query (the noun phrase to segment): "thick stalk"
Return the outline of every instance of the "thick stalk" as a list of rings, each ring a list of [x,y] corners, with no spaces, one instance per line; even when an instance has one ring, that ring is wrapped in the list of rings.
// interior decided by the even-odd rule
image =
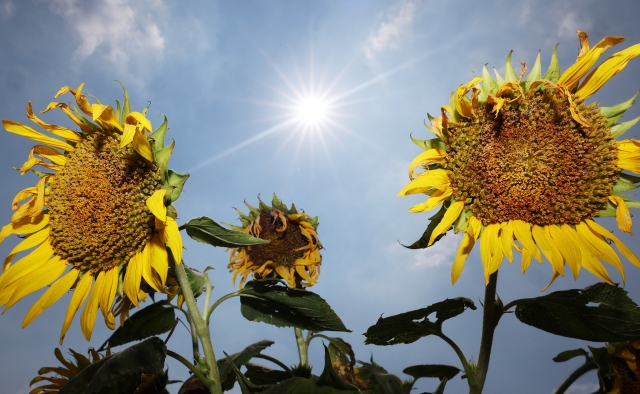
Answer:
[[[495,329],[501,316],[502,311],[498,311],[495,304],[496,298],[496,292],[498,271],[496,271],[490,276],[489,281],[485,289],[484,306],[481,342],[477,365],[475,373],[476,381],[477,386],[471,387],[470,394],[481,394],[485,383],[489,364]]]
[[[580,377],[589,371],[594,370],[598,368],[596,364],[591,359],[574,371],[561,385],[555,392],[555,394],[561,394],[565,393],[568,388]]]
[[[200,339],[208,369],[208,377],[212,383],[208,386],[211,394],[222,394],[222,389],[216,360],[207,324],[199,312],[198,307],[185,271],[183,265],[176,263],[175,268],[179,283],[188,308],[188,312],[195,327],[197,334]]]
[[[294,328],[298,349],[300,361],[300,366],[304,365],[308,366],[308,349],[309,343],[305,339],[302,332],[302,329]]]

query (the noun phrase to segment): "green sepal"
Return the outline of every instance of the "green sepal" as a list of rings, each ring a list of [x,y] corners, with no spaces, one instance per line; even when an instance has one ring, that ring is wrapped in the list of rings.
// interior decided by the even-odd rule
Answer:
[[[472,215],[472,211],[470,210],[463,210],[461,214],[459,216],[454,223],[454,233],[457,234],[457,233],[466,229],[468,225],[468,220],[471,215]]]
[[[167,170],[167,176],[166,183],[173,188],[169,197],[172,203],[176,201],[180,196],[184,185],[187,180],[190,176],[190,174],[181,174],[172,170]],[[171,145],[173,147],[173,141]]]
[[[168,124],[167,117],[163,115],[164,119],[162,124],[153,132],[148,136],[148,139],[152,140],[152,149],[154,152],[164,148],[164,142]]]
[[[539,51],[536,60],[531,70],[527,76],[523,83],[523,88],[525,92],[529,90],[530,87],[535,81],[540,80],[541,76],[540,53]]]
[[[499,87],[504,85],[505,83],[505,81],[499,73],[495,67],[493,68],[496,78],[496,82],[498,86]]]
[[[172,205],[170,205],[166,207],[167,211],[167,216],[168,216],[175,220],[177,219],[177,209]]]
[[[95,96],[91,94],[89,94],[87,95],[94,99],[95,103],[98,104],[102,105],[98,98]]]
[[[253,217],[245,215],[243,212],[236,208],[234,208],[237,213],[239,214],[240,218],[245,228],[250,222],[256,218],[253,218]],[[245,222],[248,224],[244,225],[244,223]]]
[[[428,125],[427,126],[426,120],[423,120],[423,123],[425,127],[428,130],[433,134],[437,136],[437,135],[434,131],[433,127]],[[430,122],[430,124],[433,120],[435,118],[428,113],[427,113],[428,118]]]
[[[446,145],[444,141],[438,137],[436,138],[425,140],[421,140],[417,139],[410,135],[410,137],[414,143],[419,147],[424,150],[435,149],[446,151]]]
[[[409,249],[423,249],[429,247],[428,243],[432,233],[443,218],[445,214],[447,209],[443,204],[440,210],[433,216],[429,218],[430,222],[420,239],[416,241],[412,244],[408,246],[401,244],[403,246]],[[436,237],[434,242],[431,246],[439,241],[446,233],[446,232]]]
[[[254,214],[256,218],[260,215],[260,211],[258,208],[254,207],[248,203],[247,203],[245,199],[244,203],[249,209],[250,210],[252,214]]]
[[[452,111],[451,118],[452,121],[457,122],[460,120],[460,114],[458,113],[455,101],[456,101],[456,92],[455,90],[451,92],[450,97],[450,106]],[[444,133],[444,128],[443,131]]]
[[[288,213],[288,209],[286,205],[279,199],[275,193],[274,192],[272,199],[272,207],[274,208],[282,211]]]
[[[113,101],[117,102],[116,103],[116,108],[115,115],[118,122],[118,123],[122,124],[123,123],[121,117],[121,107],[120,103],[117,99]]]
[[[131,112],[130,105],[130,101],[128,93],[125,87],[120,80],[115,80],[122,86],[123,90],[123,97],[124,97],[120,115],[120,122],[122,123],[130,113]]]
[[[508,55],[506,59],[505,66],[505,72],[504,81],[507,82],[515,82],[518,80],[518,76],[513,67],[511,59],[513,51],[514,50],[511,50]]]
[[[298,212],[296,206],[295,208],[295,204],[292,203],[291,207],[289,209],[289,214],[297,214]]]
[[[552,82],[557,83],[560,76],[560,67],[557,55],[557,49],[559,44],[556,44],[552,53],[550,64],[548,69],[542,78],[542,79],[551,81]]]
[[[615,124],[610,128],[612,138],[617,138],[623,134],[637,123],[640,121],[640,116],[636,118],[626,122]]]
[[[640,93],[640,89],[636,94],[626,101],[613,106],[607,107],[600,107],[600,110],[603,116],[610,119],[611,118],[622,116],[635,102],[636,99]]]
[[[71,105],[70,108],[71,110],[78,119],[86,126],[94,130],[97,130],[101,127],[97,125],[85,117],[83,113],[74,105]]]
[[[259,203],[259,209],[263,212],[270,212],[274,209],[272,207],[266,204],[258,197]]]
[[[634,190],[640,186],[636,184],[640,182],[640,177],[623,173],[619,173],[618,179],[613,187],[613,194],[616,195],[619,193],[627,191]]]
[[[496,92],[498,88],[497,83],[493,79],[487,69],[486,64],[482,68],[482,75],[483,81],[480,88],[481,91],[478,97],[479,104],[481,104],[485,102],[489,94],[492,94]]]
[[[605,127],[609,128],[614,125],[615,125],[618,120],[622,117],[622,115],[618,115],[611,118],[606,118],[606,122]]]
[[[167,173],[168,169],[168,165],[173,149],[175,145],[175,141],[172,141],[171,145],[163,148],[153,153],[155,163],[159,169],[160,175],[163,181],[166,181]]]

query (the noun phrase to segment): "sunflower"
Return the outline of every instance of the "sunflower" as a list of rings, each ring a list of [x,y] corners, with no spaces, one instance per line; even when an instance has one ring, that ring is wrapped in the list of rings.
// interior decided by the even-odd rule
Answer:
[[[164,138],[167,128],[166,118],[161,126],[151,134],[152,125],[143,112],[131,112],[128,95],[125,88],[123,106],[118,101],[116,109],[98,102],[90,104],[80,86],[76,89],[62,87],[54,97],[67,93],[74,95],[77,107],[53,101],[42,113],[59,108],[78,126],[78,131],[46,123],[34,115],[30,101],[27,106],[27,117],[41,128],[60,138],[51,137],[26,125],[6,119],[1,122],[8,131],[42,143],[33,147],[26,162],[18,169],[23,175],[30,170],[40,177],[36,185],[20,191],[14,199],[12,221],[0,229],[0,242],[12,233],[23,238],[5,259],[0,277],[0,303],[7,310],[23,297],[51,285],[33,305],[23,320],[23,328],[69,291],[73,290],[60,335],[61,344],[77,310],[88,300],[80,318],[82,332],[86,339],[90,339],[99,307],[109,329],[115,328],[115,315],[126,316],[130,308],[146,297],[145,291],[165,292],[169,261],[168,246],[175,261],[181,263],[182,242],[176,222],[176,210],[170,204],[178,198],[187,176],[166,169],[174,144],[164,147]],[[128,300],[112,308],[116,294]],[[15,262],[15,255],[33,249]],[[33,166],[42,166],[46,171],[35,170]]]
[[[412,140],[426,151],[412,161],[409,170],[410,182],[399,192],[399,197],[423,192],[429,199],[409,209],[413,212],[421,212],[441,206],[422,238],[410,247],[419,248],[431,246],[453,227],[455,232],[463,231],[463,236],[452,269],[452,283],[456,282],[475,243],[480,239],[480,252],[486,281],[500,266],[505,257],[513,263],[514,249],[522,254],[522,273],[526,271],[534,258],[541,263],[543,254],[553,268],[551,283],[560,275],[565,275],[565,262],[576,279],[582,267],[607,283],[613,284],[603,262],[617,268],[624,282],[624,269],[619,256],[609,244],[614,243],[620,253],[640,268],[640,261],[618,237],[594,221],[594,217],[615,216],[619,230],[632,234],[632,223],[629,208],[640,207],[639,203],[624,193],[637,188],[640,178],[629,173],[640,173],[640,141],[633,139],[615,140],[640,119],[616,123],[638,96],[613,107],[598,107],[598,103],[587,104],[583,101],[595,93],[614,75],[621,71],[631,59],[640,54],[640,43],[613,55],[589,72],[603,51],[623,41],[623,37],[606,37],[590,49],[586,33],[579,31],[580,51],[576,62],[560,75],[555,47],[548,72],[541,77],[540,54],[526,78],[526,63],[518,76],[511,63],[511,52],[507,58],[504,77],[497,72],[495,81],[484,66],[482,74],[451,93],[450,106],[442,106],[440,117],[429,116],[432,125],[426,127],[438,137],[430,140]],[[416,167],[425,169],[419,174],[415,172]]]
[[[294,204],[289,208],[274,195],[271,207],[260,200],[259,208],[253,207],[245,202],[250,211],[247,216],[238,210],[242,223],[242,227],[228,226],[258,238],[269,240],[269,244],[264,244],[232,249],[230,253],[230,261],[228,268],[233,274],[232,279],[234,286],[238,273],[242,275],[240,287],[245,283],[250,274],[257,278],[279,277],[285,280],[290,287],[311,286],[315,284],[320,274],[321,255],[319,251],[322,247],[317,236],[318,217],[311,218],[307,213],[298,213]]]
[[[628,394],[640,392],[640,371],[637,358],[640,357],[640,341],[632,341],[625,346],[620,348],[611,358],[613,370],[613,375],[612,379],[613,389],[606,394]]]

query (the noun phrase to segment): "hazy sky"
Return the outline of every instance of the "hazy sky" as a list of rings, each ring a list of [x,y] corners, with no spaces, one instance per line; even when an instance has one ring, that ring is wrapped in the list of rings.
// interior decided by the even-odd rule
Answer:
[[[640,3],[634,0],[607,3],[598,1],[371,1],[361,0],[303,1],[231,1],[101,0],[0,0],[0,117],[28,123],[25,112],[28,99],[37,111],[44,109],[60,86],[86,84],[83,92],[97,96],[103,103],[122,98],[118,79],[128,87],[134,111],[151,104],[148,116],[156,127],[165,113],[176,145],[170,168],[192,174],[177,205],[180,223],[204,214],[220,222],[238,223],[234,207],[243,208],[243,200],[256,205],[258,195],[269,201],[272,193],[320,218],[319,234],[324,247],[321,279],[311,290],[324,297],[353,332],[340,335],[353,345],[358,360],[374,360],[403,379],[402,369],[415,364],[444,363],[460,366],[453,351],[436,338],[425,338],[413,344],[388,347],[364,346],[362,333],[382,315],[388,316],[431,304],[448,297],[467,296],[478,304],[483,295],[484,280],[477,247],[455,287],[450,284],[450,267],[460,239],[451,233],[433,248],[418,251],[402,248],[422,235],[430,213],[412,214],[406,210],[424,198],[396,198],[396,193],[407,183],[407,165],[420,151],[408,137],[431,138],[422,125],[428,111],[436,115],[451,91],[480,72],[483,64],[503,70],[506,53],[514,49],[513,60],[532,64],[541,49],[544,74],[554,45],[560,43],[558,54],[563,71],[574,62],[578,49],[577,29],[587,31],[594,44],[607,34],[627,36],[620,49],[640,41],[637,19]],[[550,359],[562,350],[588,346],[586,342],[556,337],[521,324],[513,315],[505,315],[497,329],[486,393],[550,393],[583,361],[555,365]],[[39,367],[58,365],[53,355],[70,296],[64,297],[24,330],[20,328],[23,316],[40,293],[27,297],[0,318],[0,379],[3,393],[25,394]],[[247,321],[240,315],[238,299],[225,302],[215,313],[211,331],[217,354],[232,353],[264,338],[277,341],[266,353],[292,365],[298,361],[293,331]],[[12,199],[18,191],[37,182],[34,174],[22,176],[12,168],[21,166],[34,142],[3,131],[0,135],[0,223],[9,223]],[[551,276],[550,263],[534,264],[523,277],[520,272],[519,264],[502,264],[497,292],[504,301],[538,295]],[[184,262],[199,269],[211,264],[215,299],[232,291],[226,251],[185,240]],[[611,106],[629,98],[640,88],[640,59],[636,59],[590,100]],[[445,323],[445,332],[460,344],[467,356],[477,358],[481,326],[481,309]],[[81,352],[100,345],[110,335],[99,317],[90,344],[82,338],[77,315],[63,345]],[[318,129],[294,120],[299,101],[315,97],[322,99],[329,111]],[[571,277],[559,278],[548,291],[586,287],[597,280],[584,270],[576,283]],[[640,270],[627,262],[627,288],[633,300],[640,301]],[[180,325],[168,345],[190,358],[188,332]],[[590,393],[597,387],[594,373],[579,380],[570,393]],[[311,362],[317,375],[322,369],[322,347],[319,340],[311,344]],[[187,369],[170,361],[170,378],[186,379]],[[72,126],[63,114],[47,113],[44,121]],[[455,377],[446,392],[466,392],[466,382]],[[0,255],[5,256],[16,242],[15,236],[0,246]],[[437,382],[422,380],[417,392],[434,390]],[[637,238],[623,234],[622,239],[640,254]],[[640,115],[638,105],[627,112],[625,121]],[[605,227],[614,228],[613,220],[603,220]],[[627,134],[638,136],[638,127]]]

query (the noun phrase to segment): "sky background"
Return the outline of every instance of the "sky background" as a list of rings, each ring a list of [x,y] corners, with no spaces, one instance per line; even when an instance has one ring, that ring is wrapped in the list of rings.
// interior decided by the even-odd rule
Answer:
[[[542,51],[543,75],[555,43],[560,43],[558,56],[563,70],[573,63],[578,51],[577,29],[588,31],[593,45],[605,35],[627,36],[620,49],[640,41],[637,19],[640,8],[638,1],[482,1],[246,1],[0,0],[0,117],[27,123],[25,108],[30,99],[36,111],[44,109],[60,86],[86,84],[83,92],[93,94],[105,103],[122,97],[118,79],[129,89],[133,110],[141,110],[151,102],[148,117],[156,128],[165,113],[169,120],[168,137],[177,141],[169,167],[192,175],[176,205],[180,223],[204,214],[219,222],[239,223],[233,207],[243,208],[243,200],[255,205],[259,194],[267,202],[275,191],[282,200],[320,218],[319,235],[324,246],[322,276],[312,290],[326,299],[353,333],[338,334],[352,345],[358,360],[373,360],[404,379],[402,369],[415,364],[441,363],[460,366],[454,352],[437,338],[424,338],[413,344],[384,347],[363,344],[363,332],[379,318],[427,306],[448,297],[466,296],[478,303],[483,296],[484,279],[477,246],[469,258],[459,281],[452,287],[449,272],[460,238],[451,233],[426,251],[402,248],[420,237],[431,213],[413,214],[406,210],[424,197],[396,198],[396,193],[407,183],[407,165],[421,151],[408,137],[431,138],[423,123],[427,113],[437,114],[453,89],[480,73],[483,63],[503,71],[506,54],[514,49],[513,61],[532,64],[538,51]],[[562,350],[597,344],[553,336],[520,323],[513,315],[505,315],[498,327],[485,392],[551,393],[582,362],[579,358],[557,366],[551,359]],[[70,296],[65,296],[25,329],[20,329],[23,316],[40,294],[36,292],[0,317],[0,378],[3,393],[24,394],[40,366],[58,366],[53,354]],[[292,365],[298,362],[293,331],[247,321],[240,315],[238,298],[226,302],[213,314],[212,335],[218,358],[264,338],[276,341],[265,353]],[[20,175],[13,168],[23,165],[33,141],[4,132],[0,136],[0,223],[9,223],[14,194],[36,182],[35,174]],[[502,263],[497,292],[503,301],[537,296],[552,275],[549,263],[535,264],[522,276],[518,256],[515,266]],[[233,291],[227,252],[185,239],[184,262],[199,269],[213,265],[214,299]],[[629,98],[640,88],[640,59],[634,60],[589,101],[611,106]],[[481,327],[480,308],[445,323],[445,332],[460,345],[467,357],[477,359]],[[98,318],[91,342],[84,341],[76,315],[63,347],[82,352],[101,345],[110,333]],[[320,97],[328,108],[325,119],[314,128],[295,119],[300,100]],[[596,284],[597,279],[584,270],[578,281],[560,277],[547,292]],[[629,296],[640,303],[640,270],[625,260]],[[190,357],[189,335],[180,324],[168,347]],[[598,387],[594,372],[579,380],[568,393],[590,393]],[[315,374],[321,374],[323,350],[320,341],[313,341],[310,352]],[[171,379],[186,379],[187,368],[168,359]],[[41,117],[47,122],[72,126],[64,114],[51,112]],[[447,386],[450,393],[466,392],[466,382],[457,377]],[[417,392],[432,391],[438,383],[434,380],[420,380]],[[0,255],[6,255],[18,240],[14,236],[0,245]],[[637,236],[620,237],[639,254]],[[640,105],[630,109],[622,120],[640,116]],[[615,221],[601,220],[611,230]],[[626,136],[638,136],[637,126]]]

